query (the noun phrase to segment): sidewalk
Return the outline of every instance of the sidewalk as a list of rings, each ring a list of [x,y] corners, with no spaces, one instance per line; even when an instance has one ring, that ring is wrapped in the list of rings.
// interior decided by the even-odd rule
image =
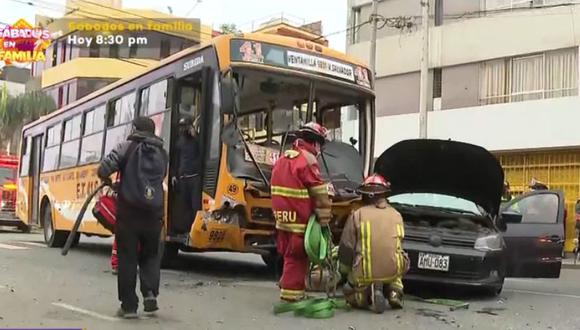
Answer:
[[[580,261],[577,261],[576,265],[574,262],[574,258],[572,257],[568,257],[564,259],[562,259],[562,269],[580,269]]]

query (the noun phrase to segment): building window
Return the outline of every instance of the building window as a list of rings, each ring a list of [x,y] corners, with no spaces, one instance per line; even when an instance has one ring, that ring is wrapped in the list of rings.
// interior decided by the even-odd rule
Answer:
[[[440,98],[442,94],[442,69],[440,68],[434,68],[433,71],[433,98]]]
[[[58,48],[59,43],[57,42],[55,42],[53,48],[52,59],[52,63],[51,67],[53,67],[57,65],[58,61]]]
[[[434,25],[437,26],[443,25],[444,12],[443,9],[443,0],[435,0],[434,9]]]
[[[129,53],[128,57],[131,58],[136,58],[137,56],[137,47],[136,43],[133,43],[129,48]],[[133,37],[136,35],[130,35]]]
[[[578,57],[576,48],[571,48],[530,55],[487,61],[482,64],[480,78],[480,104],[490,104],[512,102],[578,95]]]
[[[58,100],[57,104],[58,108],[61,108],[63,106],[64,96],[64,90],[63,86],[59,86],[61,87],[58,87]]]
[[[546,6],[550,6],[562,4],[575,3],[580,3],[580,0],[485,0],[485,11],[498,10],[510,9],[519,8],[530,8]]]
[[[119,58],[119,45],[117,44],[111,44],[109,48],[109,57],[112,58]]]
[[[94,42],[92,43],[91,44],[89,50],[89,57],[94,58],[100,57],[100,46],[98,43]]]
[[[64,41],[62,41],[61,54],[61,58],[59,64],[65,63],[67,61],[67,57],[69,49],[67,48],[67,44],[66,40]]]
[[[351,44],[355,44],[359,42],[359,26],[361,23],[361,7],[355,7],[357,8],[352,8],[352,12],[350,31],[351,40]]]
[[[166,58],[167,57],[170,55],[170,40],[168,39],[162,39],[160,45],[160,59]]]

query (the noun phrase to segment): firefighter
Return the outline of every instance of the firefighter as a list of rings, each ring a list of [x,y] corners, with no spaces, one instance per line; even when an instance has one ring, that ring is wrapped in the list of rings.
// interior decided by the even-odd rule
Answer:
[[[327,129],[316,123],[311,122],[301,127],[296,134],[297,138],[292,149],[286,151],[273,167],[271,183],[272,206],[276,222],[277,236],[277,250],[284,260],[283,272],[280,282],[280,298],[284,301],[293,302],[305,298],[305,281],[309,262],[304,246],[304,235],[309,217],[314,213],[321,225],[327,225],[331,218],[331,205],[327,183],[322,179],[317,158],[326,139]]]
[[[363,206],[351,214],[347,220],[342,235],[339,247],[340,272],[346,279],[344,290],[345,298],[352,307],[367,308],[377,313],[383,313],[386,308],[386,299],[392,308],[399,309],[403,307],[403,291],[402,276],[408,270],[409,264],[408,258],[402,247],[402,241],[404,237],[404,229],[402,217],[395,209],[388,204],[386,197],[391,185],[382,176],[375,174],[365,179],[359,190],[362,195]]]

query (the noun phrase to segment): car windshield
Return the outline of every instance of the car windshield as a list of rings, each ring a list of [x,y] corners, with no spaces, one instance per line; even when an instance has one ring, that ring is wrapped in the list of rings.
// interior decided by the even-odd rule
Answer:
[[[389,202],[393,203],[416,206],[426,206],[472,213],[479,215],[483,215],[482,209],[472,202],[464,199],[452,196],[432,193],[406,193],[389,197]]]

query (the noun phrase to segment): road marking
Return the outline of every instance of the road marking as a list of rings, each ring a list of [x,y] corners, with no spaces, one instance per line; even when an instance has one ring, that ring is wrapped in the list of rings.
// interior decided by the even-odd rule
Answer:
[[[52,305],[66,309],[72,311],[89,316],[105,320],[114,322],[119,321],[119,319],[114,317],[109,316],[100,314],[95,312],[84,309],[70,305],[69,304],[53,302]]]
[[[522,293],[529,294],[546,296],[561,297],[577,299],[580,299],[580,296],[576,295],[561,294],[555,293],[549,293],[532,291],[524,290],[519,290],[507,289],[503,291],[518,293]]]
[[[23,250],[30,249],[27,247],[23,247],[12,245],[11,245],[0,243],[0,248],[11,250]]]
[[[38,247],[46,248],[48,247],[44,244],[35,242],[31,242],[21,241],[22,242],[17,242],[15,243],[22,244]]]

